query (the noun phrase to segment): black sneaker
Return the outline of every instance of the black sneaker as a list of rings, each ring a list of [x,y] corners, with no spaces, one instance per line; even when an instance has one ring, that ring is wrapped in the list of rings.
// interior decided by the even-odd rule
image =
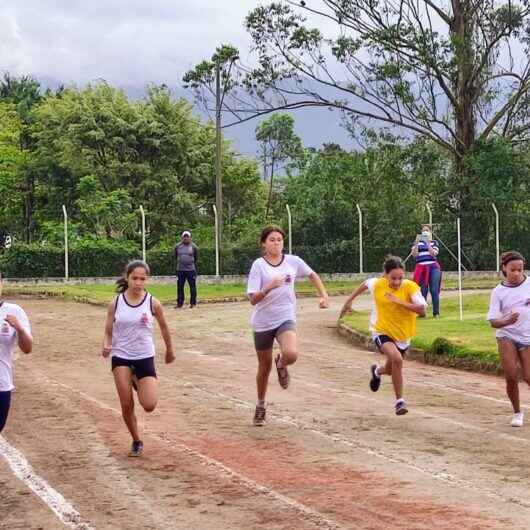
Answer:
[[[396,403],[395,407],[395,411],[396,415],[404,415],[408,413],[408,410],[406,404],[404,400],[401,400]]]
[[[141,441],[133,441],[129,455],[131,457],[140,457],[143,451],[143,442]]]
[[[265,421],[266,413],[266,408],[262,406],[258,405],[257,404],[255,411],[255,413],[253,421],[254,426],[262,426],[266,424],[266,419]]]
[[[370,370],[371,372],[370,389],[374,392],[378,391],[379,388],[381,383],[381,377],[376,375],[375,371],[377,367],[377,365],[375,364],[371,366]]]

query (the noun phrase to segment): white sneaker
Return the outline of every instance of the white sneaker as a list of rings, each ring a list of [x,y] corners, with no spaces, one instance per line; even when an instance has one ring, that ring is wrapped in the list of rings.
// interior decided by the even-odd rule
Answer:
[[[510,424],[513,427],[522,427],[523,425],[524,414],[521,412],[514,414]]]

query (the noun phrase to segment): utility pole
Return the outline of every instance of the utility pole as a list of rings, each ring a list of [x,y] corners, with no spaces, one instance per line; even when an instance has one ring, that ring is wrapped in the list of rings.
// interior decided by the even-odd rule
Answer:
[[[218,220],[217,235],[220,249],[222,246],[223,218],[222,180],[221,159],[221,102],[220,63],[218,57],[215,64],[216,68],[216,161],[215,165],[216,173],[216,204]]]

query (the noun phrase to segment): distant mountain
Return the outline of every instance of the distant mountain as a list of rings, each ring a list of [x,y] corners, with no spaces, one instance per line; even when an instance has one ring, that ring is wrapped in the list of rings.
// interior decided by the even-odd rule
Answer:
[[[289,112],[295,119],[295,131],[302,138],[303,144],[307,147],[319,148],[325,143],[336,143],[347,149],[353,148],[353,142],[346,130],[341,125],[341,114],[337,111],[319,108],[304,108]],[[255,138],[255,129],[259,122],[267,117],[253,120],[222,130],[225,136],[232,140],[235,151],[250,157],[256,156],[258,147]],[[146,93],[146,87],[139,85],[125,85],[121,87],[131,99],[142,99]],[[62,83],[51,78],[40,77],[39,80],[44,88],[56,89],[63,84],[67,86],[73,83]],[[192,95],[180,87],[169,86],[175,98],[182,97],[192,101]],[[198,108],[197,113],[206,118]],[[225,123],[229,123],[230,119],[227,115]]]

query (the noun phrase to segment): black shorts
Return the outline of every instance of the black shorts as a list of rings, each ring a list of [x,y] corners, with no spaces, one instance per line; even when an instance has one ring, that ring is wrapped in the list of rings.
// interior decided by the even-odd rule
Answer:
[[[11,391],[0,391],[0,433],[4,429],[7,419],[10,407],[11,399]]]
[[[373,338],[375,344],[381,353],[383,353],[382,348],[383,344],[388,343],[393,343],[399,351],[403,357],[405,356],[408,350],[408,348],[400,348],[392,338],[386,335],[378,335]]]
[[[145,377],[157,377],[155,367],[154,361],[154,357],[150,357],[142,359],[134,360],[126,359],[114,356],[113,356],[111,360],[112,370],[119,366],[126,366],[130,368],[132,372],[136,375],[137,379],[141,379]]]
[[[257,332],[253,331],[255,348],[258,351],[265,351],[273,348],[274,340],[276,338],[282,333],[289,330],[296,330],[296,323],[292,320],[288,320],[279,326],[275,328],[269,330]]]

